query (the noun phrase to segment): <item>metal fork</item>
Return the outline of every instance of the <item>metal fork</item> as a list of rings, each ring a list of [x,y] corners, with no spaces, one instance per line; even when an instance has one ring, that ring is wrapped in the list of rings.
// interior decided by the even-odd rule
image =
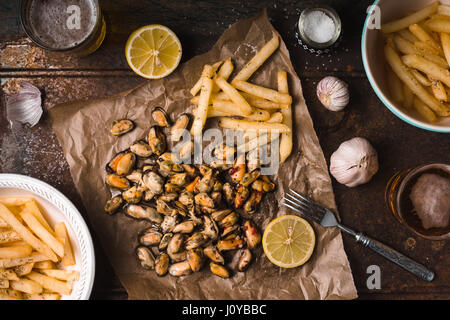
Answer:
[[[282,204],[287,207],[318,223],[324,227],[337,227],[343,231],[353,236],[356,240],[356,242],[361,243],[391,261],[422,279],[426,281],[432,281],[434,277],[434,273],[425,267],[402,254],[376,240],[370,238],[360,233],[358,233],[338,223],[335,216],[332,211],[320,205],[289,188],[290,192],[285,194]]]

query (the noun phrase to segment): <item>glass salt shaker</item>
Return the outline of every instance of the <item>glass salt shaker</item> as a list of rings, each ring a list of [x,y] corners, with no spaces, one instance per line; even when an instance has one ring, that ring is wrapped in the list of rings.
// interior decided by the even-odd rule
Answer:
[[[333,8],[325,6],[319,7],[311,7],[307,8],[302,11],[296,24],[296,36],[299,43],[306,50],[317,55],[329,53],[338,46],[343,34],[342,24],[339,16]]]

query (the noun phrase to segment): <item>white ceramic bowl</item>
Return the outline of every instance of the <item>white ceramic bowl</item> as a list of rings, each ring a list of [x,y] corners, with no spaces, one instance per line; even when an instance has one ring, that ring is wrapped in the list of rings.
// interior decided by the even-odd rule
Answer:
[[[385,75],[385,68],[386,62],[384,56],[384,43],[381,35],[381,31],[376,29],[367,29],[369,15],[364,24],[362,36],[362,56],[364,68],[370,83],[375,92],[379,98],[386,106],[392,112],[401,119],[412,125],[426,130],[450,133],[450,117],[442,118],[436,123],[430,123],[425,120],[414,110],[406,110],[400,106],[397,106],[390,96]],[[413,11],[419,10],[435,1],[433,0],[376,0],[373,4],[380,8],[381,18],[381,24],[385,23],[404,16]],[[450,5],[450,0],[441,0],[441,3]]]
[[[62,296],[62,300],[85,300],[89,299],[94,281],[95,269],[95,259],[92,239],[86,224],[83,218],[75,206],[60,192],[51,186],[37,179],[21,175],[13,174],[0,174],[0,198],[11,196],[26,196],[33,197],[40,205],[44,210],[45,217],[53,227],[58,222],[64,221],[67,227],[76,260],[76,265],[66,268],[80,271],[80,279],[74,283],[72,294],[69,296]]]

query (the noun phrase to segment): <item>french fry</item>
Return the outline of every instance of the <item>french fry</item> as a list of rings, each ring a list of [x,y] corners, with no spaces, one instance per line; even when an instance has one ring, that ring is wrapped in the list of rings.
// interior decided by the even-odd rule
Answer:
[[[228,80],[229,76],[230,76],[234,69],[234,67],[231,61],[231,59],[227,59],[222,65],[214,78],[221,77],[226,80]],[[215,82],[213,85],[212,93],[216,93],[220,91],[220,89]]]
[[[239,92],[250,105],[255,108],[264,109],[278,109],[287,108],[287,105],[274,102],[261,98],[254,96],[244,92]],[[227,94],[223,92],[216,93],[211,96],[212,100],[217,99],[221,100],[230,101],[230,99]],[[193,105],[198,105],[199,100],[199,96],[194,96],[190,101]]]
[[[399,35],[410,42],[413,43],[419,40],[419,39],[412,34],[409,30],[410,29],[406,29],[408,28],[400,30],[396,33]]]
[[[34,269],[53,269],[55,268],[55,264],[51,261],[47,260],[45,261],[35,262],[34,265]]]
[[[12,270],[8,269],[0,269],[0,279],[7,280],[18,280],[19,278],[16,273]]]
[[[414,99],[414,95],[407,85],[404,83],[402,83],[403,87],[404,102],[403,105],[406,109],[411,109],[413,106]]]
[[[49,233],[53,234],[53,231],[44,217],[41,212],[38,206],[37,202],[32,199],[29,201],[28,201],[24,204],[25,206],[33,215],[39,222]]]
[[[63,242],[64,244],[64,255],[62,259],[62,262],[65,267],[75,265],[76,262],[72,247],[66,226],[65,226],[64,222],[61,222],[55,225],[55,232],[59,240],[60,238]]]
[[[400,58],[393,48],[386,44],[385,49],[385,56],[388,63],[391,67],[395,74],[410,88],[413,93],[423,101],[432,109],[439,115],[445,116],[450,114],[450,111],[448,107],[443,105],[429,93],[426,90],[409,71],[405,66]]]
[[[450,73],[447,69],[442,68],[426,59],[423,58],[417,55],[404,55],[401,59],[404,64],[409,67],[414,68],[425,73],[430,77],[434,79],[439,80],[446,84],[448,86],[450,86]]]
[[[387,81],[392,99],[398,103],[403,103],[404,99],[403,87],[401,81],[398,77],[392,70],[391,68],[387,68]]]
[[[4,205],[0,203],[0,217],[8,223],[14,231],[15,230],[19,235],[22,239],[28,243],[34,248],[46,256],[51,260],[55,262],[58,261],[58,258],[48,246],[37,238],[16,218],[14,214],[9,211]]]
[[[10,281],[5,279],[0,279],[0,289],[6,289],[10,287]]]
[[[36,218],[26,207],[22,212],[21,215],[23,219],[31,230],[45,243],[59,256],[62,257],[64,256],[64,247],[62,243],[55,238],[53,234],[47,231],[39,222]]]
[[[59,280],[68,281],[75,281],[79,280],[80,275],[78,271],[74,270],[70,270],[52,269],[44,269],[40,271],[40,272],[46,275],[54,278]]]
[[[70,295],[72,291],[72,288],[70,284],[42,274],[33,271],[30,274],[26,275],[27,278],[34,281],[38,283],[44,288],[54,292],[66,295]]]
[[[9,259],[0,259],[0,268],[10,268],[32,262],[36,262],[48,260],[47,256],[40,253],[34,252],[32,254],[26,257],[21,258]]]
[[[409,30],[421,41],[436,49],[439,54],[443,54],[441,46],[423,29],[420,25],[417,24],[413,24],[409,26]]]
[[[23,296],[21,292],[11,289],[0,289],[0,300],[23,300]]]
[[[18,291],[27,293],[32,294],[38,294],[42,292],[43,291],[43,287],[38,283],[34,281],[27,279],[22,279],[18,280],[12,280],[11,283],[11,288]]]
[[[223,128],[236,130],[249,131],[257,131],[255,132],[264,131],[277,131],[280,133],[286,132],[290,132],[291,130],[287,125],[279,123],[274,123],[260,122],[244,120],[235,119],[224,117],[219,120],[219,126]]]
[[[241,111],[242,114],[246,115],[250,115],[252,112],[252,108],[250,105],[235,88],[231,85],[224,79],[221,77],[216,77],[215,82],[230,99]]]
[[[240,90],[258,97],[263,98],[275,102],[288,105],[292,103],[292,97],[288,94],[284,93],[280,93],[272,89],[267,88],[246,82],[247,81],[236,80],[233,84],[236,88]]]
[[[431,79],[432,83],[431,87],[433,95],[440,101],[442,101],[446,102],[447,100],[447,94],[445,89],[443,85],[440,81],[438,81]]]
[[[292,131],[286,132],[281,134],[279,151],[280,153],[280,160],[282,163],[288,158],[292,151],[293,142],[292,129],[292,111],[290,106],[286,109],[280,109],[283,116],[283,120],[282,123],[286,125]],[[280,71],[277,76],[278,88],[278,92],[288,94],[289,92],[288,88],[287,75],[286,71]]]
[[[202,78],[202,84],[201,88],[199,104],[197,114],[196,114],[193,122],[191,131],[194,136],[198,136],[202,134],[202,130],[205,124],[207,118],[209,102],[212,91],[213,81],[211,78],[214,72],[212,67],[206,64],[203,70],[201,80]]]
[[[431,46],[427,43],[420,41],[416,41],[414,44],[415,49],[422,55],[426,55],[430,54],[435,55],[439,55],[440,53],[440,51]]]
[[[418,98],[417,97],[414,99],[414,103],[413,105],[417,112],[430,122],[436,122],[437,120],[435,113],[429,108],[427,104],[426,104]]]
[[[439,5],[437,9],[437,14],[441,15],[450,16],[450,6],[446,5]]]
[[[33,199],[29,197],[2,197],[4,198],[0,198],[0,203],[4,204],[6,206],[19,206],[23,205],[27,202],[32,201]]]
[[[281,123],[283,120],[283,114],[280,112],[276,112],[272,114],[269,120],[267,120],[267,122],[272,123]]]
[[[431,19],[428,21],[427,21],[426,25],[430,30],[441,33],[449,33],[450,31],[450,19],[434,18],[436,19]]]
[[[234,86],[234,82],[238,80],[247,81],[253,74],[276,50],[279,46],[279,40],[278,36],[274,36],[271,40],[267,42],[243,68],[239,72],[233,79],[232,83]]]
[[[4,231],[0,231],[0,244],[12,243],[13,242],[20,241],[21,239],[17,232],[16,232],[13,230],[2,230]]]
[[[446,33],[440,33],[442,47],[443,49],[444,55],[446,59],[450,66],[450,35]]]
[[[229,101],[221,100],[217,99],[213,99],[213,103],[212,106],[211,111],[221,111],[225,113],[230,116],[239,116],[246,117],[252,120],[259,121],[264,121],[270,119],[270,114],[268,111],[256,108],[252,108],[252,112],[249,116],[242,113],[241,108],[237,107],[233,102]]]
[[[27,300],[59,300],[61,299],[61,295],[57,293],[46,293],[34,294],[30,294],[24,293],[24,298]]]
[[[28,256],[32,253],[32,248],[30,245],[26,244],[27,245],[19,245],[4,247],[0,247],[0,259],[13,259],[20,258]]]
[[[412,24],[418,23],[422,20],[433,14],[437,11],[439,3],[438,0],[430,5],[412,14],[405,17],[382,25],[380,30],[384,33],[390,33],[398,31],[407,28]]]
[[[7,228],[8,226],[8,225],[1,217],[0,219],[0,228]]]
[[[412,43],[400,36],[396,34],[393,39],[397,49],[402,53],[405,54],[417,54],[428,60],[433,62],[442,67],[446,68],[450,67],[449,66],[446,60],[440,56],[427,52],[426,54],[415,47],[413,43]]]
[[[431,81],[421,73],[418,71],[414,69],[412,69],[411,72],[416,79],[424,86],[428,87],[431,86]]]
[[[191,96],[196,96],[198,92],[200,92],[202,85],[202,79],[201,76],[195,84],[190,91],[190,93],[193,95]],[[215,73],[219,67],[222,63],[222,61],[218,61],[220,62],[217,62],[211,66],[212,68],[212,73]],[[212,75],[211,76],[212,78]]]
[[[30,273],[33,269],[34,265],[34,262],[29,262],[31,263],[28,263],[15,267],[14,270],[18,276],[23,276]]]

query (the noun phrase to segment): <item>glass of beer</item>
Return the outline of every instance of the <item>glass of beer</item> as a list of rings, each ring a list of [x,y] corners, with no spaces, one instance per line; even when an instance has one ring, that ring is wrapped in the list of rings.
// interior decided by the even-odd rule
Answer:
[[[436,164],[428,164],[406,169],[398,172],[390,179],[386,187],[385,194],[385,199],[388,209],[395,217],[398,221],[406,226],[415,233],[420,236],[428,239],[435,240],[450,239],[450,164]]]
[[[99,48],[104,39],[106,32],[106,25],[102,16],[98,0],[21,0],[20,5],[20,18],[22,26],[28,37],[37,45],[47,50],[74,54],[78,56],[84,56],[93,52]]]

